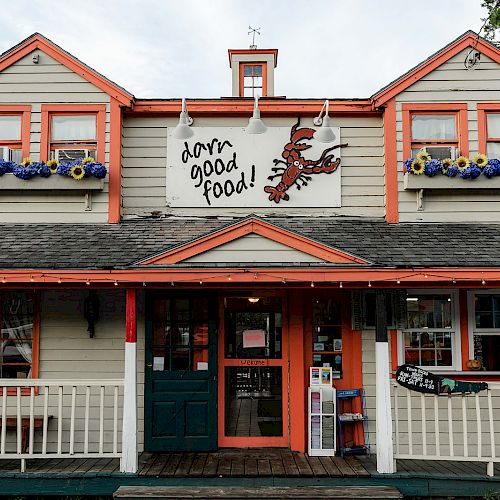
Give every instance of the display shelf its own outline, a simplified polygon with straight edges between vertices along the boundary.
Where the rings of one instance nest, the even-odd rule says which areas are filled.
[[[309,430],[308,437],[308,454],[311,456],[334,456],[336,451],[336,392],[334,388],[330,387],[310,387],[308,391],[308,424]]]
[[[342,457],[346,454],[351,453],[366,453],[370,454],[369,433],[367,427],[368,417],[366,413],[366,407],[363,389],[336,390],[337,410],[337,420],[339,436],[339,450]],[[350,435],[352,440],[346,441],[346,435]],[[363,441],[357,443],[353,440]],[[352,444],[347,446],[350,441]]]

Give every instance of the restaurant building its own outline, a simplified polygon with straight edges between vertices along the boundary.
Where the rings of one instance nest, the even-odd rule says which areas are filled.
[[[312,472],[317,465],[329,478],[328,461],[311,454],[310,367],[329,368],[334,387],[347,398],[333,405],[360,420],[338,423],[331,448],[374,454],[374,476],[397,477],[399,460],[479,463],[492,478],[500,455],[500,289],[500,49],[469,31],[367,99],[286,99],[273,86],[279,58],[277,49],[228,50],[233,96],[211,99],[139,99],[37,33],[0,55],[0,197],[1,459],[16,460],[26,472],[40,460],[120,459],[120,471],[127,480],[145,468],[139,457],[154,457],[147,467],[159,472],[176,457],[188,476],[200,459],[206,468],[214,451],[254,449],[303,457]],[[408,390],[395,383],[395,369],[404,364],[415,365],[452,380],[488,382],[488,389],[474,394],[431,395]],[[3,474],[0,460],[0,483],[15,489],[13,476]]]

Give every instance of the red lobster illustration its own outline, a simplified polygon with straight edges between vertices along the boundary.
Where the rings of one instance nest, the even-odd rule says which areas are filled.
[[[311,128],[298,128],[299,121],[291,128],[290,138],[290,142],[285,145],[281,156],[286,160],[276,159],[272,160],[275,166],[272,170],[275,174],[268,177],[269,181],[281,176],[280,182],[275,186],[265,186],[264,191],[269,194],[269,200],[278,203],[282,199],[286,201],[290,198],[286,191],[295,184],[300,191],[302,186],[307,186],[312,177],[306,174],[330,173],[334,172],[338,167],[340,163],[340,157],[333,161],[335,154],[328,154],[335,149],[347,146],[347,144],[341,144],[330,147],[324,150],[318,160],[307,160],[303,158],[301,152],[312,147],[312,145],[301,142],[303,140],[312,140],[315,130]],[[286,167],[277,167],[278,164],[284,164]]]

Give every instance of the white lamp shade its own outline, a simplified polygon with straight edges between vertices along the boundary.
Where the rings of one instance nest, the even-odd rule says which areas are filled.
[[[314,134],[314,138],[319,142],[324,143],[331,143],[335,141],[336,137],[330,125],[330,119],[328,115],[324,115],[321,126]]]
[[[267,127],[264,123],[260,118],[256,118],[252,117],[249,119],[249,123],[245,130],[247,134],[261,134],[266,132],[267,131]]]
[[[189,125],[189,120],[187,114],[183,111],[180,115],[179,123],[175,128],[172,134],[172,137],[182,140],[188,139],[194,135],[193,131]]]

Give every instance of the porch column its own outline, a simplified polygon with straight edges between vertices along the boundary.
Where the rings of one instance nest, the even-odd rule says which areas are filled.
[[[138,468],[137,437],[137,355],[136,350],[137,340],[136,289],[126,289],[126,332],[125,355],[124,382],[123,415],[122,446],[122,456],[120,464],[120,468],[121,472],[136,473]]]
[[[395,468],[393,450],[392,413],[391,409],[390,386],[390,373],[389,350],[387,326],[386,297],[384,290],[376,290],[376,349],[375,353],[376,369],[376,439],[377,461],[377,471],[380,473],[395,473]]]

